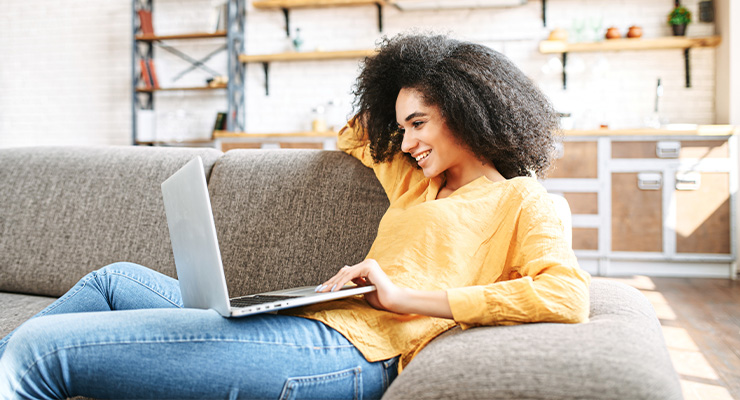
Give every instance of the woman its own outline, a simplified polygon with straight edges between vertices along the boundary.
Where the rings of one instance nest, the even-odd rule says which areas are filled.
[[[0,344],[0,398],[62,398],[67,396],[185,398],[339,398],[356,397],[379,398],[398,373],[431,339],[454,326],[512,324],[541,321],[575,323],[588,320],[588,274],[579,269],[547,193],[531,175],[542,176],[549,167],[558,120],[548,100],[508,59],[489,48],[440,36],[402,35],[384,40],[377,55],[366,60],[355,91],[357,116],[339,133],[338,146],[374,170],[391,203],[379,225],[376,239],[364,262],[342,268],[334,277],[318,286],[316,291],[332,291],[351,281],[358,285],[375,284],[378,290],[365,296],[288,310],[282,314],[226,319],[209,310],[182,309],[177,282],[143,267],[125,263],[113,264],[87,275],[73,289]],[[110,314],[91,311],[124,310]]]

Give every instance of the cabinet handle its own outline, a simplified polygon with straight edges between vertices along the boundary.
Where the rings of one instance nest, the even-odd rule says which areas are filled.
[[[657,143],[656,150],[656,154],[658,158],[678,158],[680,154],[681,147],[681,143],[677,141],[661,141]]]
[[[676,190],[682,190],[686,191],[697,190],[701,187],[701,174],[697,172],[684,172],[682,173],[676,173]]]
[[[660,190],[662,187],[662,174],[658,173],[638,173],[637,177],[638,179],[638,188],[642,190]]]

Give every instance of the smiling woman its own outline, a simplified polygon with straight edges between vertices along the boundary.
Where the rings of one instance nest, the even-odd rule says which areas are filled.
[[[184,308],[178,281],[131,262],[111,264],[89,274],[61,298],[0,341],[0,398],[65,398],[80,395],[98,398],[321,398],[380,398],[395,378],[429,342],[454,326],[508,325],[532,322],[577,323],[588,321],[590,276],[580,269],[548,193],[530,174],[542,174],[549,164],[558,121],[548,101],[520,71],[503,56],[486,47],[438,36],[403,35],[384,41],[377,55],[367,60],[356,90],[358,115],[339,132],[337,146],[373,170],[390,203],[378,226],[373,244],[362,263],[346,266],[316,288],[317,292],[337,291],[350,281],[359,286],[374,285],[376,290],[359,296],[239,319],[225,319],[213,311]]]
[[[559,132],[559,118],[548,99],[524,73],[502,54],[482,45],[459,41],[440,35],[400,35],[382,42],[378,56],[366,59],[355,89],[356,107],[371,144],[372,158],[377,162],[387,161],[401,150],[403,138],[399,126],[408,115],[396,115],[399,104],[406,105],[408,92],[415,92],[420,105],[436,110],[454,139],[482,161],[492,165],[507,179],[517,176],[543,175],[548,169],[555,146],[554,142]]]
[[[442,188],[438,194],[437,198],[444,198],[462,186],[480,176],[484,175],[493,182],[500,181],[505,179],[489,161],[479,158],[471,149],[460,142],[448,127],[437,106],[424,104],[423,94],[414,89],[404,88],[399,92],[396,104],[396,112],[399,130],[403,137],[401,144],[401,150],[413,157],[418,166],[422,168],[424,175],[429,178],[445,173],[445,181]]]

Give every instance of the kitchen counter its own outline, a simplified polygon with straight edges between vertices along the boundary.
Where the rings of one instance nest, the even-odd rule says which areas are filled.
[[[622,129],[610,129],[606,128],[589,130],[563,130],[565,136],[729,136],[740,133],[740,127],[731,125],[702,125],[680,124],[674,124],[667,127],[658,129],[650,128]]]

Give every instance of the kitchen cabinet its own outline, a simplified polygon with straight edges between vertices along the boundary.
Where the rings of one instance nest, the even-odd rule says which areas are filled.
[[[561,152],[543,185],[551,192],[562,194],[570,204],[573,217],[573,247],[583,268],[596,275],[614,275],[637,274],[669,276],[735,277],[737,273],[735,227],[737,215],[734,204],[737,181],[736,128],[730,127],[723,129],[707,127],[691,131],[648,130],[644,131],[612,131],[608,130],[566,133]]]

